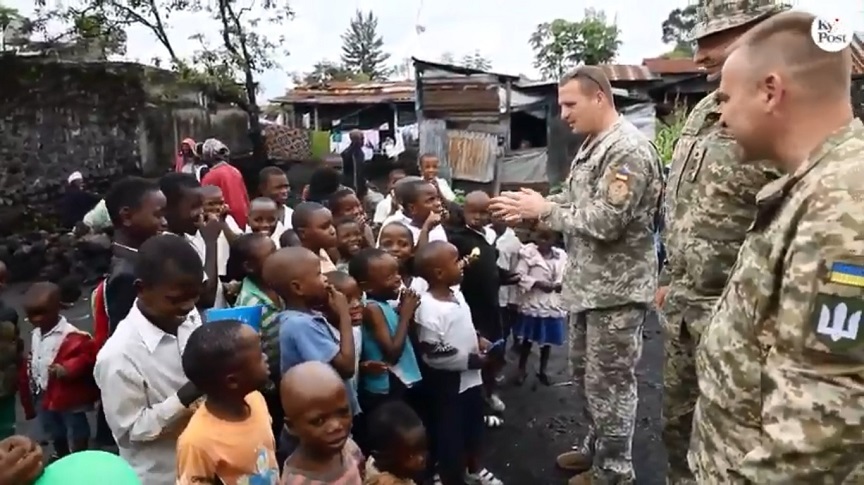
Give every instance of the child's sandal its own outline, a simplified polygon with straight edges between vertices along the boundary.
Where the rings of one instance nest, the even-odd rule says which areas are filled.
[[[484,415],[484,421],[485,425],[489,428],[497,428],[501,427],[504,423],[503,419],[495,415]]]

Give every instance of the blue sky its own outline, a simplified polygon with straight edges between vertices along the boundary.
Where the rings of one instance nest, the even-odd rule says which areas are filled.
[[[339,60],[341,43],[340,35],[346,28],[356,9],[371,10],[379,17],[379,32],[384,38],[386,50],[395,61],[413,56],[437,61],[444,52],[451,52],[457,57],[478,50],[492,61],[494,70],[507,73],[537,75],[532,65],[533,55],[527,41],[537,24],[557,18],[576,20],[582,17],[585,8],[603,9],[620,26],[622,43],[616,63],[639,64],[644,57],[656,57],[670,49],[661,42],[661,25],[671,9],[688,5],[688,0],[587,0],[580,2],[561,0],[293,0],[291,4],[296,12],[294,21],[281,25],[260,25],[259,30],[275,38],[283,34],[290,54],[279,58],[280,68],[266,73],[259,79],[266,99],[278,96],[291,86],[291,72],[304,72],[320,59]],[[218,25],[203,13],[178,12],[168,20],[171,42],[182,57],[190,56],[199,45],[187,39],[191,35],[199,33],[218,43]],[[860,0],[794,0],[795,7],[821,15],[840,18],[848,22],[857,30],[864,30],[864,6]],[[132,28],[129,32],[127,60],[149,63],[153,57],[165,58],[164,50],[145,28]],[[1,0],[4,5],[19,9],[25,15],[32,11],[33,0]],[[415,34],[415,26],[418,22],[427,29],[422,35]],[[254,0],[236,0],[243,5]],[[61,0],[73,4],[77,0]]]

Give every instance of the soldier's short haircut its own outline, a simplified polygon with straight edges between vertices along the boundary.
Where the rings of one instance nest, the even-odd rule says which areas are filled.
[[[610,102],[614,103],[611,84],[608,78],[601,68],[594,66],[581,66],[567,73],[560,79],[559,86],[563,86],[573,81],[579,82],[582,89],[589,93],[601,91]]]
[[[852,68],[851,49],[848,47],[839,52],[829,52],[818,47],[811,37],[811,28],[816,17],[810,13],[798,11],[787,11],[769,18],[757,24],[730,46],[730,52],[740,48],[753,67],[753,73],[758,76],[765,74],[765,70],[778,65],[782,66],[796,83],[807,87],[807,93],[819,97],[835,97],[841,94],[849,96],[851,85],[851,74]]]

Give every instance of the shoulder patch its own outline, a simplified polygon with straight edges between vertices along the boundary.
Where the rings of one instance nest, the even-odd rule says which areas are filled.
[[[860,325],[864,308],[864,300],[860,297],[848,297],[824,293],[818,293],[811,316],[811,323],[816,339],[828,348],[836,352],[847,352],[854,349],[859,349],[864,343],[864,332],[860,332]]]
[[[828,280],[832,283],[849,286],[864,288],[864,266],[842,262],[834,262],[831,266],[828,276]]]

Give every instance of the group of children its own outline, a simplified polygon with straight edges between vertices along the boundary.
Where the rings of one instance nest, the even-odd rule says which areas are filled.
[[[559,296],[566,259],[549,230],[535,229],[532,243],[523,244],[512,229],[490,223],[488,194],[472,191],[461,206],[447,201],[437,174],[437,159],[429,155],[420,158],[421,177],[407,177],[403,169],[392,170],[387,214],[379,224],[371,223],[354,191],[340,186],[288,208],[289,180],[279,168],[267,167],[259,175],[259,196],[250,202],[244,228],[229,213],[220,189],[201,185],[192,174],[170,173],[157,182],[134,177],[117,182],[105,199],[114,229],[114,257],[110,273],[94,294],[95,335],[92,339],[60,316],[56,285],[35,283],[25,298],[25,309],[34,327],[28,372],[45,429],[59,455],[85,448],[90,436],[84,412],[100,401],[100,420],[144,484],[318,484],[502,483],[480,461],[484,427],[500,425],[504,406],[496,391],[511,326],[520,353],[518,382],[524,381],[533,342],[541,346],[540,380],[548,385],[549,346],[563,343],[564,315]],[[231,306],[262,308],[260,330],[232,320],[203,324],[198,309]]]

